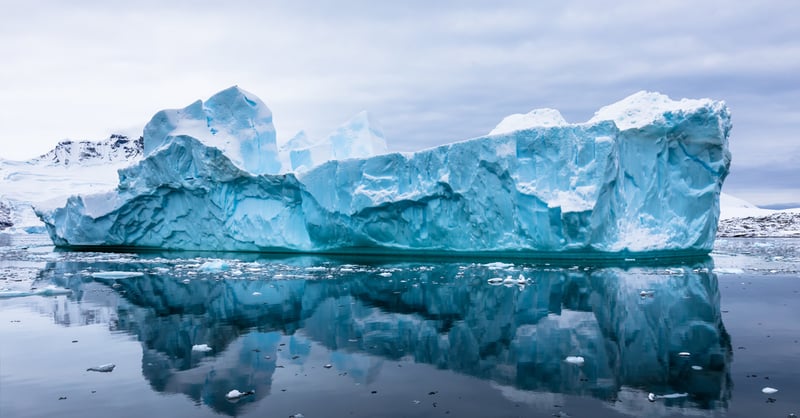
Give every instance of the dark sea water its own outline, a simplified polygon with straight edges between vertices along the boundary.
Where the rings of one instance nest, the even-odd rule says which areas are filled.
[[[220,416],[279,417],[665,417],[677,416],[786,417],[800,410],[800,240],[723,240],[712,257],[644,263],[629,261],[614,265],[545,262],[297,257],[272,258],[249,254],[155,254],[56,252],[43,235],[0,235],[0,417],[201,417]],[[225,398],[231,390],[253,393],[235,400]],[[111,373],[86,370],[113,363]],[[763,394],[765,386],[779,391]]]

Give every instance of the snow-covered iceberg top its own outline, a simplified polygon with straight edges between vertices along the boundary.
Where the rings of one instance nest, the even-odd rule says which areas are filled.
[[[241,163],[225,144],[218,146],[185,130],[172,131],[158,147],[150,148],[145,134],[146,159],[120,172],[120,183],[114,194],[70,198],[64,207],[39,213],[56,245],[70,247],[101,246],[158,248],[181,250],[226,250],[239,251],[511,253],[526,256],[587,256],[620,257],[635,253],[650,255],[706,253],[712,249],[719,213],[719,193],[731,162],[727,142],[731,119],[725,103],[706,99],[674,101],[658,93],[641,92],[601,110],[588,123],[563,124],[552,112],[536,112],[549,116],[545,125],[538,117],[526,118],[534,127],[517,124],[520,129],[446,145],[409,154],[393,154],[329,161],[300,172],[271,175]],[[251,138],[252,131],[238,122],[236,111],[224,126],[230,138]],[[279,161],[274,147],[263,147],[267,160]],[[243,111],[243,119],[252,120],[252,114]],[[262,103],[243,92],[249,102]],[[300,138],[296,142],[307,146],[310,141]]]

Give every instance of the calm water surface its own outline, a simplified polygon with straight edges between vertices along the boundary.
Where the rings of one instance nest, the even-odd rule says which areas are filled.
[[[79,253],[54,251],[46,237],[0,235],[0,417],[203,417],[207,416],[306,417],[563,417],[672,416],[781,417],[800,413],[800,251],[796,240],[724,240],[712,257],[663,263],[606,265],[437,260],[338,259],[311,257],[271,258],[253,255]],[[233,389],[254,393],[234,401],[225,398]],[[111,373],[86,370],[104,364],[116,365]],[[779,389],[774,395],[761,393],[764,386]]]

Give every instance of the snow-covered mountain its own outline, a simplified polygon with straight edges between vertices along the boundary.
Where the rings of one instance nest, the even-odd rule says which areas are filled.
[[[25,161],[0,160],[0,230],[11,228],[16,231],[35,230],[44,226],[34,214],[31,205],[48,206],[49,200],[61,205],[68,195],[93,193],[114,188],[118,182],[117,170],[141,159],[143,152],[143,137],[132,139],[123,135],[115,134],[104,140],[98,141],[61,141],[52,150],[41,156]]]
[[[60,166],[110,164],[133,161],[141,157],[143,149],[143,137],[132,139],[124,135],[112,134],[108,139],[96,142],[88,141],[79,141],[65,140],[58,143],[54,149],[41,156],[27,161],[33,164],[46,165],[56,165]]]

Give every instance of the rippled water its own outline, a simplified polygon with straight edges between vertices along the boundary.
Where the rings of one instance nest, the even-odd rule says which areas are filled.
[[[721,240],[713,258],[611,265],[401,259],[293,257],[273,258],[243,254],[155,254],[55,252],[44,236],[0,236],[0,417],[214,416],[397,417],[414,416],[495,417],[608,416],[784,416],[800,412],[800,293],[800,260],[797,240]],[[253,393],[234,401],[225,397],[233,390]],[[86,369],[114,363],[113,372],[101,373]],[[762,394],[763,387],[777,388],[776,394]]]

